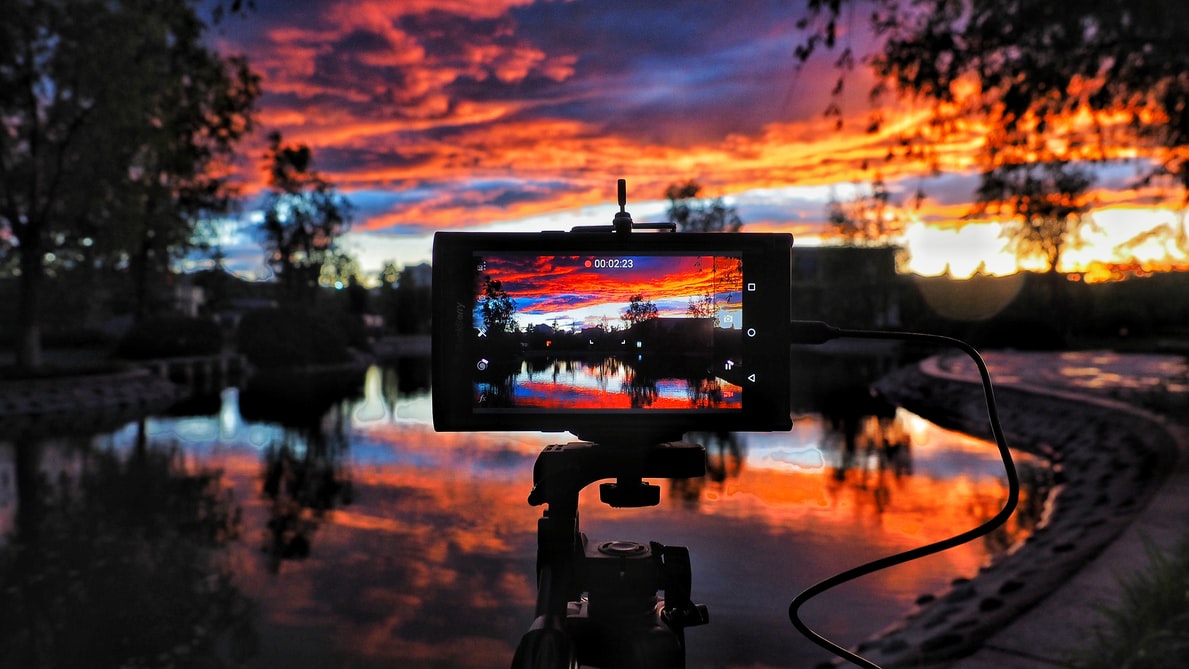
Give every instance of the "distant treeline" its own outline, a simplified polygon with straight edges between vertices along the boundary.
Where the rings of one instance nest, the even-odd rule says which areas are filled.
[[[1063,275],[1026,273],[1004,277],[978,276],[964,280],[898,275],[899,328],[957,336],[984,348],[1052,349],[1103,346],[1144,349],[1156,346],[1189,348],[1189,272],[1167,272],[1115,282],[1090,284],[1070,280]],[[44,334],[50,346],[98,343],[103,337],[102,327],[114,318],[131,312],[127,277],[114,273],[100,277],[52,276],[47,283]],[[407,282],[359,292],[322,289],[314,306],[319,311],[367,313],[383,316],[384,330],[397,334],[429,332],[430,286]],[[247,282],[219,272],[206,272],[188,278],[206,291],[203,311],[211,314],[242,301],[269,302],[275,297],[276,285],[268,282]],[[14,278],[0,279],[0,346],[11,346],[18,287]],[[169,312],[173,307],[173,286],[162,285],[154,312]],[[831,314],[795,313],[794,318],[835,321]],[[858,322],[838,324],[849,327],[876,327]]]
[[[977,276],[967,280],[915,277],[910,278],[903,318],[906,328],[960,337],[979,347],[1051,350],[1099,346],[1150,348],[1154,346],[1189,349],[1189,272],[1166,272],[1114,282],[1088,284],[1060,275],[1026,273],[1004,277]]]

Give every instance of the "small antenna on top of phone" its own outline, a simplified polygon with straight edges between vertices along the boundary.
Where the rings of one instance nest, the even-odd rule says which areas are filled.
[[[634,231],[647,230],[676,232],[676,224],[672,222],[662,223],[634,223],[630,214],[626,209],[626,179],[617,179],[617,195],[619,210],[614,216],[611,226],[574,226],[570,232],[585,233],[610,231],[621,235],[627,235]]]
[[[633,221],[629,212],[626,211],[626,179],[621,178],[617,180],[617,191],[619,210],[615,215],[612,222],[613,231],[620,234],[626,234],[630,233],[633,227]]]

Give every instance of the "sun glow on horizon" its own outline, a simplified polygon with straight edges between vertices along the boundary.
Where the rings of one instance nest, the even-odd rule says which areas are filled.
[[[1064,273],[1092,282],[1122,278],[1119,271],[1128,274],[1189,269],[1189,248],[1186,248],[1184,227],[1170,211],[1153,207],[1115,206],[1093,211],[1084,229],[1064,250],[1059,269]],[[907,269],[921,276],[949,276],[960,280],[976,275],[1006,276],[1022,271],[1044,271],[1048,268],[1039,258],[1019,259],[1009,250],[1002,223],[995,221],[966,222],[953,226],[939,225],[917,221],[907,226],[904,244],[910,255]]]
[[[927,276],[947,275],[957,278],[968,278],[979,272],[992,275],[1008,275],[1018,271],[1017,261],[1013,255],[1006,250],[1002,235],[1002,226],[997,223],[974,223],[954,228],[943,228],[915,221],[906,227],[905,246],[909,253],[908,267],[912,273]]]

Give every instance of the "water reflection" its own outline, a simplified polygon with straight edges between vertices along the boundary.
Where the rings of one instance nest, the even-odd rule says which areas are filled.
[[[290,429],[278,440],[269,445],[264,452],[262,492],[269,502],[270,512],[266,550],[270,557],[270,571],[277,572],[283,560],[303,559],[309,556],[312,537],[329,510],[350,505],[352,498],[351,481],[344,465],[349,449],[347,422],[349,407],[342,403],[330,409],[324,425]]]
[[[891,487],[912,473],[912,460],[911,445],[901,417],[890,408],[875,415],[858,416],[846,414],[828,416],[833,438],[829,448],[833,481],[839,484],[849,483],[862,490],[871,490],[878,511],[882,512],[890,502]]]
[[[343,382],[334,397],[289,387],[286,402],[270,404],[252,388],[226,390],[199,415],[161,416],[102,435],[22,446],[22,453],[36,452],[43,482],[32,486],[40,506],[25,507],[31,494],[22,484],[15,538],[0,553],[3,585],[24,590],[0,615],[0,666],[77,666],[163,666],[141,645],[129,650],[122,637],[156,638],[161,651],[256,667],[505,667],[532,616],[538,510],[526,505],[533,461],[542,447],[568,437],[536,433],[438,434],[431,429],[427,360],[410,360]],[[910,414],[888,411],[886,415],[800,416],[790,434],[697,435],[708,449],[708,475],[702,479],[659,483],[667,501],[655,509],[619,510],[600,505],[595,489],[582,496],[583,527],[595,539],[655,540],[691,548],[694,600],[710,605],[712,624],[689,631],[690,667],[807,667],[827,657],[792,631],[785,614],[789,599],[812,582],[857,563],[940,538],[989,517],[1006,494],[993,446],[940,430]],[[991,552],[1019,539],[1030,521],[1021,520],[994,539],[878,575],[805,610],[814,626],[850,644],[895,621],[920,593],[938,590],[956,576],[972,575]],[[1023,508],[1039,516],[1043,474],[1027,475]],[[74,632],[105,615],[104,636]]]
[[[257,652],[256,604],[237,587],[235,574],[223,548],[240,536],[241,514],[217,470],[191,465],[182,449],[168,444],[148,446],[142,441],[128,454],[93,449],[88,439],[60,438],[39,444],[15,443],[20,501],[9,543],[0,554],[0,592],[5,593],[0,612],[0,665],[14,667],[57,667],[240,666]]]
[[[475,385],[475,406],[487,408],[648,409],[676,409],[739,408],[742,400],[741,387],[706,371],[713,367],[709,357],[703,358],[650,353],[626,360],[614,355],[590,355],[575,357],[543,355],[530,356],[497,366],[493,363]]]

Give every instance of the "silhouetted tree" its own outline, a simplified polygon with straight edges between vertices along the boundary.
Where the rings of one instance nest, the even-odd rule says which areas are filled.
[[[1003,226],[1003,236],[1008,240],[1009,248],[1021,259],[1039,257],[1044,261],[1048,272],[1057,273],[1064,250],[1078,245],[1081,231],[1089,222],[1088,213],[1091,203],[1086,191],[1095,179],[1089,171],[1065,163],[1052,162],[1043,164],[1005,165],[982,174],[975,213],[1008,214]]]
[[[721,198],[708,199],[698,198],[703,187],[691,180],[684,183],[674,183],[665,190],[665,197],[669,200],[668,217],[669,221],[676,223],[680,232],[738,232],[743,224],[734,207],[727,206]]]
[[[827,220],[832,232],[851,246],[883,246],[889,244],[894,236],[902,234],[907,223],[907,216],[891,199],[891,195],[882,179],[877,177],[867,189],[860,188],[855,197],[849,202],[842,202],[832,197],[827,203]],[[918,200],[924,196],[918,195]]]
[[[501,281],[486,275],[483,282],[480,298],[480,308],[486,332],[489,336],[516,332],[518,326],[515,319],[516,307],[515,300],[504,290]]]
[[[340,248],[333,248],[325,257],[318,280],[319,286],[340,289],[360,281],[363,274],[360,264],[353,255]]]
[[[395,263],[390,262],[385,264],[381,273],[382,287],[386,311],[385,315],[390,321],[396,332],[404,334],[428,333],[430,324],[430,315],[432,308],[432,296],[431,285],[418,282],[416,273],[411,266],[398,270]]]
[[[715,328],[720,326],[717,309],[712,295],[708,293],[698,298],[690,297],[687,312],[691,318],[713,318]]]
[[[338,236],[349,229],[351,222],[351,205],[331,183],[314,170],[312,149],[305,145],[285,145],[279,132],[273,132],[269,136],[270,144],[267,156],[270,189],[267,195],[261,227],[268,263],[282,284],[289,300],[307,301],[317,286],[324,265],[336,256],[335,242]]]
[[[931,117],[900,137],[899,152],[932,159],[931,145],[984,126],[981,164],[984,170],[1006,165],[1056,161],[1113,159],[1133,155],[1136,149],[1153,162],[1148,178],[1166,176],[1182,186],[1189,199],[1189,59],[1189,5],[1179,0],[1154,0],[1140,3],[1103,0],[1058,4],[1047,0],[873,0],[862,7],[876,46],[865,58],[853,52],[850,39],[834,60],[840,74],[833,88],[835,99],[826,112],[841,117],[839,102],[847,75],[860,61],[869,65],[877,81],[871,95],[878,101],[890,92],[926,103]],[[809,33],[795,53],[803,64],[819,47],[834,49],[842,32],[859,33],[860,25],[839,26],[852,12],[851,0],[807,0],[805,14],[798,25]],[[880,129],[884,119],[876,112],[868,126]]]
[[[658,318],[658,310],[653,302],[644,300],[642,294],[636,294],[630,298],[630,301],[621,317],[628,327],[637,326]]]
[[[1063,276],[1059,274],[1060,261],[1066,249],[1079,246],[1083,229],[1091,222],[1087,214],[1091,204],[1086,192],[1094,180],[1089,171],[1065,163],[1051,162],[1037,165],[1004,165],[983,174],[977,196],[976,213],[1007,213],[1007,218],[1003,221],[1002,236],[1008,240],[1008,247],[1020,259],[1039,257],[1046,263],[1049,313],[1059,331],[1064,333],[1069,330],[1070,310],[1069,297]]]
[[[334,248],[327,256],[322,266],[318,281],[319,286],[339,291],[346,296],[346,312],[355,318],[361,320],[363,315],[372,313],[369,293],[363,282],[364,274],[358,260],[350,253],[340,248]]]
[[[118,0],[19,0],[5,3],[0,34],[0,111],[6,132],[0,133],[0,237],[16,256],[20,280],[17,361],[23,367],[38,367],[45,277],[52,269],[99,265],[134,271],[137,290],[143,293],[151,275],[166,270],[168,263],[192,243],[196,217],[205,212],[226,212],[233,194],[220,163],[231,156],[235,144],[250,128],[259,81],[242,58],[222,58],[207,43],[195,1],[187,0],[147,3]]]

